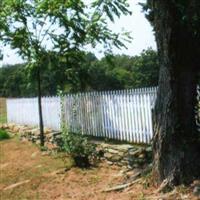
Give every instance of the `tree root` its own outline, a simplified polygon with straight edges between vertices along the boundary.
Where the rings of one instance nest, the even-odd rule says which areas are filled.
[[[139,182],[142,181],[142,176],[143,176],[151,170],[151,167],[148,166],[147,168],[137,173],[130,177],[128,181],[124,184],[122,184],[109,188],[108,188],[104,190],[101,191],[103,192],[107,192],[116,191],[123,190],[133,185],[134,184]]]
[[[167,179],[163,180],[163,181],[159,187],[155,192],[156,193],[166,193],[167,192],[172,191],[173,188],[171,187],[170,182],[168,179]]]
[[[22,181],[11,185],[3,189],[4,191],[7,190],[12,189],[19,186],[23,184],[29,183],[31,181],[29,180],[24,180],[26,181]]]
[[[166,200],[170,198],[170,199],[174,197],[173,196],[178,194],[176,187],[175,189],[168,193],[156,195],[157,196],[151,196],[151,199],[157,199],[155,200],[160,199],[164,199],[162,200],[166,199]]]
[[[125,184],[114,186],[114,187],[103,190],[102,192],[106,192],[117,191],[122,190],[133,185],[133,184],[137,183],[143,179],[141,178],[140,178],[136,180]]]

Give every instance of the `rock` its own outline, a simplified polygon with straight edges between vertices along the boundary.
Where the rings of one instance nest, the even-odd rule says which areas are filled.
[[[129,164],[128,161],[123,160],[119,161],[121,162],[123,166],[127,166]]]
[[[8,128],[8,129],[13,130],[13,129],[15,125],[14,123],[9,123],[7,124]]]
[[[9,128],[7,124],[3,124],[2,127],[4,129],[8,129]]]
[[[20,134],[24,134],[25,135],[31,132],[29,128],[27,127],[22,127],[24,126],[20,127],[19,132]]]
[[[50,133],[44,136],[48,139],[46,140],[50,140],[52,138],[52,134]]]
[[[194,180],[192,184],[193,187],[199,185],[200,185],[200,180]]]
[[[152,151],[152,146],[150,146],[146,148],[145,151],[149,153],[153,152]]]
[[[141,152],[140,148],[139,150],[133,150],[135,151],[132,150],[128,152],[129,156],[133,157],[137,157]]]
[[[137,163],[136,163],[132,165],[129,165],[130,168],[135,168],[133,169],[140,168],[140,165]]]
[[[55,132],[51,132],[51,135],[54,137],[60,136],[61,138],[61,132],[57,131],[53,131]]]
[[[112,154],[117,154],[119,152],[117,150],[109,149],[107,149],[107,153],[108,152]]]
[[[108,152],[104,153],[104,157],[109,160],[113,155],[110,153],[106,153]]]
[[[36,140],[36,142],[35,143],[39,145],[40,144],[40,140]]]
[[[121,160],[123,158],[119,155],[116,154],[114,155],[110,158],[110,161],[115,162],[117,162]]]
[[[44,127],[44,134],[48,134],[52,132],[52,130],[50,128]]]
[[[100,143],[98,146],[100,147],[98,148],[107,149],[109,146],[109,144],[104,143]]]
[[[113,165],[113,162],[109,161],[105,161],[108,163],[106,164]]]
[[[138,158],[139,158],[143,159],[147,156],[143,153],[139,155]]]
[[[118,150],[118,151],[127,152],[128,150],[133,148],[133,146],[131,145],[126,144],[122,145],[115,145],[111,148]]]
[[[20,129],[20,127],[18,126],[13,126],[12,131],[14,133],[18,133]]]
[[[36,135],[40,135],[40,130],[37,128],[31,130],[31,134]]]

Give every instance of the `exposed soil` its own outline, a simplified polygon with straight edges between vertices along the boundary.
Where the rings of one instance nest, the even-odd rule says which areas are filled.
[[[28,199],[33,200],[129,200],[160,199],[198,199],[191,195],[191,189],[181,187],[177,189],[178,191],[171,195],[163,196],[160,194],[154,194],[156,188],[152,186],[149,186],[149,178],[145,176],[143,183],[137,183],[130,187],[120,192],[115,191],[106,193],[101,191],[107,188],[123,183],[125,181],[125,177],[120,173],[121,169],[115,166],[111,166],[106,164],[101,164],[97,167],[89,169],[69,168],[71,164],[70,158],[64,161],[60,157],[60,155],[45,155],[45,153],[40,151],[37,146],[27,142],[21,142],[14,138],[12,139],[0,142],[0,200],[24,200]],[[65,171],[66,167],[70,170]]]

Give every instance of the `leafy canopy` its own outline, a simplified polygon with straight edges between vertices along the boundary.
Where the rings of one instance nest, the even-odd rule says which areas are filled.
[[[200,39],[200,25],[199,27],[200,21],[200,1],[198,0],[169,0],[164,4],[166,4],[168,9],[171,10],[171,14],[173,17],[175,23],[174,24],[178,25],[178,24],[185,28],[185,30],[187,30],[191,32],[192,37]],[[145,14],[147,18],[153,25],[156,23],[155,20],[155,15],[154,17],[155,12],[159,12],[155,5],[156,5],[156,1],[154,0],[147,0],[147,2],[145,3],[140,3],[142,6],[145,12]],[[162,12],[160,12],[160,15],[162,15]]]
[[[113,45],[119,47],[117,48],[125,47],[123,40],[129,39],[129,35],[125,33],[120,34],[114,33],[108,27],[108,19],[114,21],[115,17],[120,17],[121,14],[129,15],[128,5],[127,0],[116,0],[112,1],[104,0],[97,0],[89,1],[92,3],[86,3],[86,1],[76,0],[1,0],[1,4],[0,17],[1,21],[0,30],[1,30],[0,39],[5,44],[9,44],[12,48],[17,49],[19,54],[24,58],[32,62],[41,59],[43,53],[48,49],[53,49],[65,54],[68,52],[76,51],[88,44],[92,44],[94,47],[98,43],[105,44],[105,49],[110,49]]]
[[[46,62],[41,75],[42,87],[43,95],[56,95],[58,88],[64,92],[75,92],[97,90],[107,90],[126,89],[138,87],[150,87],[158,85],[158,80],[159,68],[157,52],[151,49],[147,49],[137,56],[117,55],[107,55],[98,61],[94,54],[82,52],[82,54],[76,55],[83,58],[77,58],[76,65],[79,68],[68,68],[64,62],[53,52],[49,52],[46,56]],[[37,91],[36,82],[27,77],[26,63],[19,65],[13,65],[0,68],[0,96],[20,97],[27,96],[37,96]],[[75,63],[75,60],[70,60],[68,62]]]

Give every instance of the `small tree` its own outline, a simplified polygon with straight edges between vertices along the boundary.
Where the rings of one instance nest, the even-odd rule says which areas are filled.
[[[41,145],[44,146],[44,137],[42,111],[41,98],[42,94],[41,87],[41,72],[46,62],[48,49],[52,49],[62,57],[68,68],[71,67],[74,62],[72,62],[73,58],[79,59],[78,54],[86,45],[90,44],[94,47],[99,43],[104,44],[105,49],[109,51],[113,45],[119,48],[125,47],[122,41],[128,39],[129,37],[127,33],[119,34],[113,33],[107,26],[108,19],[114,22],[115,16],[120,17],[121,14],[130,14],[128,7],[127,0],[116,0],[112,1],[102,0],[93,0],[91,4],[87,4],[80,0],[1,0],[0,21],[1,22],[0,29],[1,30],[0,39],[5,44],[9,44],[13,49],[17,49],[19,54],[28,62],[27,67],[28,73],[37,80],[38,90],[38,103],[39,111],[40,133]]]

